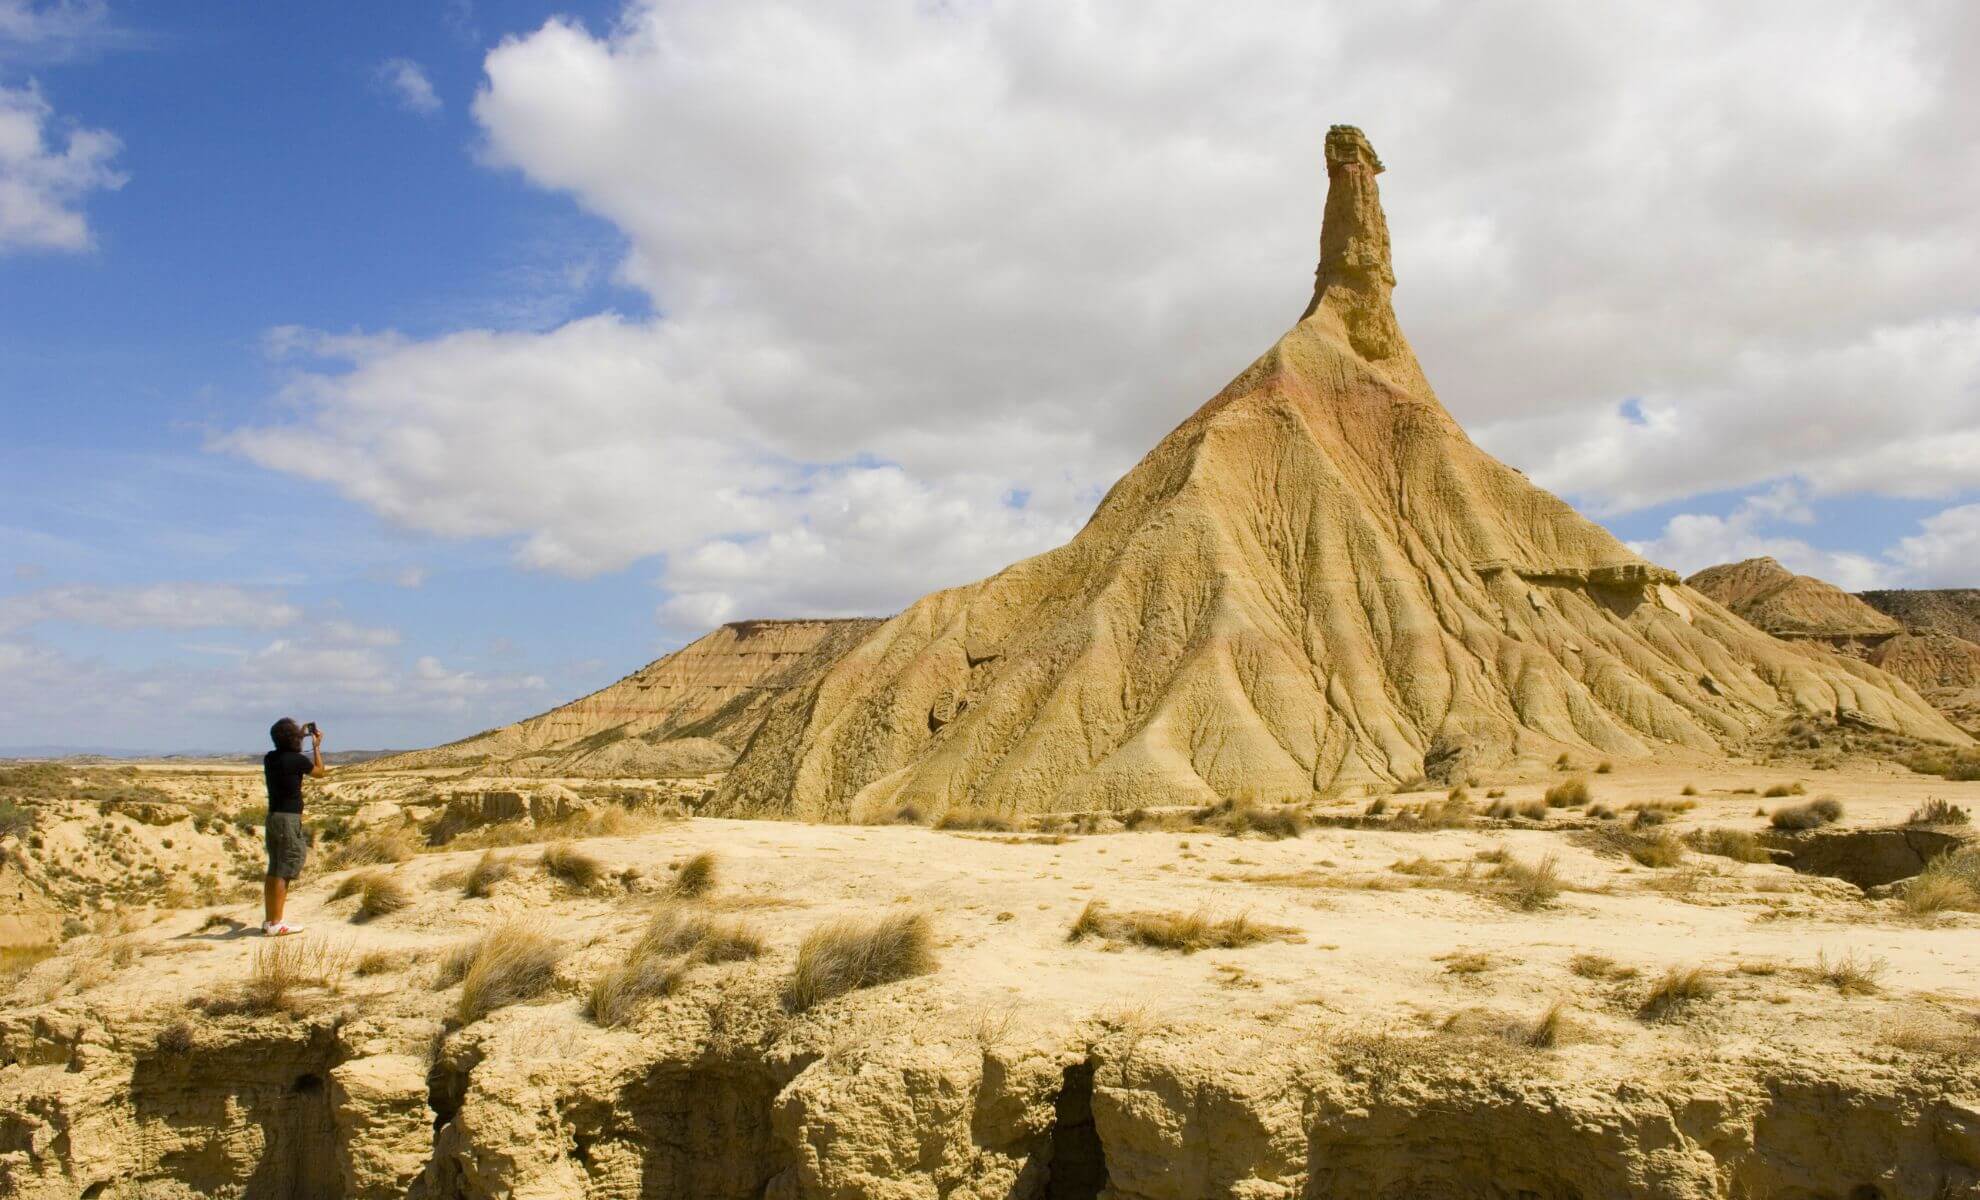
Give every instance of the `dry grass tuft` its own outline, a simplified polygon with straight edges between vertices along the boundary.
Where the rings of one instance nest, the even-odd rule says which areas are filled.
[[[1246,913],[1218,920],[1199,910],[1188,914],[1150,911],[1115,912],[1101,900],[1090,901],[1068,932],[1068,941],[1077,942],[1089,937],[1187,954],[1206,949],[1233,949],[1273,940],[1288,941],[1303,940],[1295,929],[1252,921]]]
[[[1389,801],[1387,797],[1377,797],[1368,803],[1364,810],[1364,816],[1374,817],[1385,814],[1389,808]]]
[[[687,973],[688,965],[679,960],[660,957],[636,957],[611,968],[594,980],[585,995],[585,1014],[598,1024],[609,1028],[623,1025],[631,1021],[645,1000],[670,995],[677,990]]]
[[[1592,791],[1586,779],[1575,775],[1547,789],[1544,796],[1546,806],[1559,808],[1584,806],[1592,801]]]
[[[1640,865],[1653,868],[1667,868],[1680,865],[1685,859],[1684,844],[1668,829],[1608,824],[1580,838],[1597,850],[1624,855]]]
[[[516,869],[510,856],[499,854],[491,849],[484,852],[467,874],[462,885],[462,893],[465,898],[483,899],[491,896],[497,884],[511,877]]]
[[[695,898],[705,896],[714,890],[718,877],[718,856],[712,851],[702,851],[690,857],[681,864],[674,877],[670,890],[674,896],[682,898]]]
[[[196,1044],[196,1033],[190,1022],[183,1019],[179,1019],[161,1029],[156,1038],[156,1049],[163,1055],[181,1056],[190,1053]]]
[[[1806,789],[1802,783],[1797,781],[1774,784],[1768,787],[1762,794],[1764,798],[1776,799],[1805,794]]]
[[[1775,809],[1769,816],[1770,823],[1774,828],[1784,830],[1805,830],[1817,828],[1841,819],[1844,811],[1840,802],[1832,797],[1824,796],[1799,804]]]
[[[208,1000],[200,1006],[213,1015],[242,1014],[255,1015],[299,1011],[308,991],[337,992],[350,968],[352,953],[348,945],[333,946],[323,939],[298,935],[266,940],[256,948],[248,979],[235,993]]]
[[[1698,795],[1698,790],[1694,784],[1685,784],[1680,791],[1680,795],[1684,797],[1694,797]]]
[[[764,953],[764,942],[748,924],[689,914],[670,904],[660,909],[632,952],[634,959],[656,955],[683,957],[696,962],[716,963],[754,959]]]
[[[952,808],[944,813],[936,822],[934,827],[939,830],[972,830],[998,832],[1009,832],[1019,828],[1019,823],[1011,817],[993,810],[976,808]]]
[[[1475,808],[1469,800],[1452,800],[1448,797],[1440,797],[1429,801],[1404,806],[1391,819],[1388,826],[1392,830],[1413,832],[1468,828],[1474,823]]]
[[[1971,819],[1969,811],[1941,798],[1931,798],[1911,813],[1906,824],[1927,826],[1940,825],[1967,824]]]
[[[1538,800],[1531,800],[1519,804],[1515,810],[1516,816],[1536,822],[1543,822],[1548,819],[1549,805]]]
[[[1523,1044],[1536,1049],[1550,1049],[1560,1044],[1565,1032],[1566,1010],[1564,1002],[1556,1001],[1527,1029],[1519,1039]]]
[[[1888,962],[1880,957],[1871,956],[1859,957],[1852,948],[1832,961],[1825,951],[1819,952],[1816,970],[1818,977],[1835,987],[1844,995],[1869,995],[1879,990],[1877,981],[1888,966]]]
[[[1594,953],[1579,953],[1569,961],[1569,971],[1580,977],[1594,979],[1633,979],[1638,973],[1637,968],[1619,965],[1610,957]]]
[[[550,876],[577,889],[588,890],[596,886],[604,874],[604,868],[596,858],[578,848],[569,841],[560,841],[545,847],[541,857],[541,868]]]
[[[1970,849],[1964,851],[1947,853],[1930,861],[1922,871],[1905,884],[1902,900],[1908,912],[1915,916],[1931,916],[1950,911],[1980,912],[1980,850]]]
[[[1553,902],[1562,890],[1556,856],[1549,854],[1531,863],[1507,857],[1496,866],[1490,876],[1496,894],[1509,905],[1522,911],[1535,911]]]
[[[511,921],[489,928],[478,937],[457,946],[442,959],[436,986],[447,987],[458,981],[462,990],[454,1013],[455,1024],[465,1026],[502,1007],[532,999],[549,990],[555,981],[555,970],[563,955],[563,946],[541,928],[525,921]]]
[[[1242,798],[1222,802],[1196,811],[1193,815],[1195,824],[1212,826],[1230,837],[1254,834],[1274,840],[1300,837],[1312,824],[1304,809],[1295,804],[1263,805],[1252,799]]]
[[[1422,877],[1440,877],[1447,874],[1447,868],[1440,862],[1419,854],[1412,860],[1398,860],[1390,865],[1390,870],[1403,874]]]
[[[1745,863],[1771,863],[1771,857],[1755,835],[1749,831],[1718,827],[1690,831],[1685,835],[1684,842],[1701,853],[1722,857]]]
[[[629,1023],[647,999],[673,994],[696,964],[729,962],[756,958],[764,952],[763,942],[748,925],[688,913],[674,905],[662,907],[624,960],[596,978],[588,990],[585,1005],[587,1014],[600,1025],[610,1027]]]
[[[406,861],[416,856],[422,847],[412,828],[401,826],[368,829],[353,835],[330,851],[326,858],[326,870],[334,871],[359,866],[390,865]]]
[[[847,918],[828,922],[813,929],[800,944],[794,970],[784,989],[786,1007],[799,1012],[854,990],[912,977],[935,970],[932,924],[923,912],[905,912],[873,918]]]
[[[1652,988],[1639,1009],[1639,1015],[1648,1020],[1663,1020],[1673,1018],[1694,1002],[1710,998],[1716,991],[1716,984],[1701,966],[1682,967],[1672,966]]]
[[[407,951],[372,950],[358,958],[353,973],[362,978],[395,973],[405,968],[413,959]]]
[[[1482,974],[1492,969],[1497,964],[1489,954],[1481,952],[1464,952],[1448,955],[1440,956],[1438,960],[1443,962],[1445,973],[1463,976],[1472,976]]]
[[[414,903],[413,893],[404,881],[395,874],[382,870],[369,870],[359,873],[359,904],[353,916],[353,920],[366,921],[404,910]]]

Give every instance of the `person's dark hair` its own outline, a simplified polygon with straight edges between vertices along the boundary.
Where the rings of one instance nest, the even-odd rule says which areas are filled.
[[[270,737],[275,747],[280,750],[301,752],[303,735],[301,725],[292,718],[284,717],[276,722],[270,729]]]

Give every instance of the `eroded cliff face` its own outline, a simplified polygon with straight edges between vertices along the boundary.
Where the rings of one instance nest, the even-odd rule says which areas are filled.
[[[1512,1049],[1488,1036],[1334,1029],[1312,1020],[1177,1029],[1124,1018],[985,1036],[926,1020],[913,1035],[845,1022],[814,1037],[728,1023],[719,1004],[655,1030],[545,1048],[498,1027],[452,1040],[429,1066],[423,1050],[364,1022],[268,1020],[203,1029],[191,1046],[160,1048],[155,1027],[87,1022],[5,1026],[6,1086],[0,1097],[0,1183],[23,1200],[189,1196],[511,1198],[644,1196],[664,1200],[1097,1200],[1278,1200],[1381,1197],[1918,1197],[1980,1197],[1980,1094],[1957,1066],[1898,1057],[1817,1068],[1777,1055],[1693,1046],[1611,1076],[1577,1073],[1573,1059]]]

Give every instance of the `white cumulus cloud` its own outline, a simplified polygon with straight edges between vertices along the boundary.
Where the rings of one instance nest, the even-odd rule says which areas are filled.
[[[0,86],[0,253],[15,250],[79,251],[92,247],[92,235],[80,202],[90,191],[119,189],[127,178],[111,166],[120,144],[114,135],[101,129],[71,128],[64,131],[36,85],[19,87]]]
[[[376,70],[376,78],[404,109],[422,115],[430,115],[440,112],[443,104],[424,68],[413,60],[395,56],[381,63]]]
[[[220,443],[270,467],[316,479],[401,525],[448,535],[510,539],[521,564],[583,575],[662,555],[663,623],[891,607],[1056,543],[1087,514],[1100,489],[1275,338],[1305,303],[1325,181],[1318,147],[1329,121],[1361,123],[1384,155],[1403,319],[1446,402],[1496,452],[1606,511],[1791,478],[1814,494],[1947,495],[1980,486],[1974,278],[1980,278],[1980,139],[1978,21],[1963,6],[1684,2],[1653,6],[1266,3],[1211,10],[1177,0],[984,4],[636,2],[604,33],[559,18],[493,49],[474,106],[487,157],[611,222],[628,242],[619,276],[651,297],[653,318],[598,314],[534,334],[469,329],[420,342],[384,334],[318,345],[287,388],[294,418]],[[1757,527],[1671,532],[1689,547],[1753,545]]]

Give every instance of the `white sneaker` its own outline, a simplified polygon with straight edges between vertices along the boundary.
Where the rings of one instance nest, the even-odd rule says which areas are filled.
[[[262,932],[264,936],[280,936],[301,933],[304,927],[284,922],[277,922],[273,923],[263,923]]]

